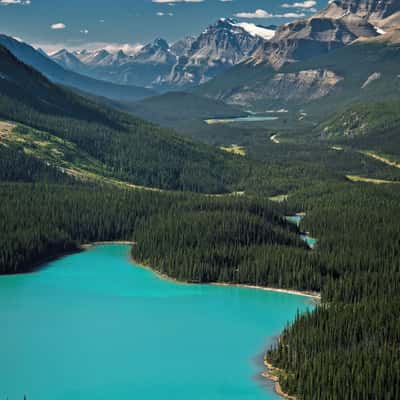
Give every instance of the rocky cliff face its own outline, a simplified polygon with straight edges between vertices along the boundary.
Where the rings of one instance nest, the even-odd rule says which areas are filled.
[[[333,0],[328,6],[328,8],[319,14],[329,18],[340,18],[345,14],[353,14],[358,16],[371,22],[375,22],[378,20],[384,19],[393,14],[400,11],[400,0]]]
[[[269,62],[274,68],[279,69],[284,64],[308,59],[348,45],[358,39],[373,38],[386,33],[385,29],[400,28],[400,0],[332,0],[327,8],[310,18],[283,25],[277,31],[274,38],[257,51],[254,57],[254,63]]]
[[[365,19],[352,14],[347,14],[339,18],[329,18],[322,15],[284,25],[278,29],[273,39],[267,43],[255,53],[253,62],[256,64],[263,62],[269,62],[274,68],[278,69],[286,63],[290,63],[305,60],[331,51],[349,44],[360,37],[374,37],[379,35],[375,27]]]
[[[322,69],[312,69],[291,73],[277,73],[270,79],[261,86],[245,89],[229,95],[225,100],[231,103],[245,105],[256,102],[263,99],[269,98],[281,103],[286,103],[300,101],[306,99],[309,101],[318,99],[327,95],[344,79],[333,71]]]
[[[244,25],[229,19],[220,19],[217,23],[207,28],[192,44],[186,55],[180,58],[165,81],[176,86],[181,86],[199,84],[208,80],[230,67],[252,56],[266,42],[267,38],[273,36],[274,31],[267,28],[256,27],[253,31],[247,27],[253,24]]]
[[[219,83],[217,78],[202,90],[203,94],[208,95],[207,90],[215,97],[234,103],[245,105],[257,104],[284,103],[290,102],[299,104],[322,98],[340,87],[346,87],[346,80],[340,76],[343,71],[333,69],[329,63],[322,68],[313,67],[313,58],[317,66],[320,57],[336,49],[344,48],[356,42],[400,43],[400,37],[400,0],[333,0],[326,9],[310,18],[285,24],[278,28],[273,38],[265,42],[243,66],[242,70],[236,69],[244,78],[235,77],[234,70]],[[364,89],[372,87],[380,82],[379,67],[363,78]],[[307,66],[301,71],[295,67],[296,62]],[[295,69],[296,73],[285,73]],[[271,74],[271,66],[276,72]]]

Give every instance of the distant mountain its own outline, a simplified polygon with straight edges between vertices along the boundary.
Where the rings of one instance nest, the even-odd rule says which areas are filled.
[[[345,14],[353,14],[370,21],[371,22],[377,22],[388,17],[393,14],[400,11],[400,2],[397,0],[332,0],[327,7],[320,15],[329,18],[340,18]]]
[[[273,39],[265,44],[254,57],[253,63],[269,62],[276,70],[286,63],[305,60],[331,51],[350,44],[358,38],[373,38],[385,33],[383,27],[390,24],[399,26],[400,1],[396,0],[334,0],[329,2],[327,7],[310,18],[285,24],[278,29]],[[398,15],[394,21],[394,14]],[[393,17],[387,21],[384,19]]]
[[[370,93],[373,88],[382,95],[393,92],[397,85],[398,48],[391,45],[400,41],[400,13],[396,12],[400,2],[389,0],[382,0],[378,2],[370,0],[338,1],[329,4],[327,8],[310,18],[285,24],[278,29],[272,39],[266,43],[249,59],[194,90],[196,93],[243,106],[251,105],[265,110],[265,107],[303,107],[309,103],[318,108],[328,104],[334,107]],[[337,105],[332,101],[333,97],[337,100]]]
[[[182,88],[205,82],[230,67],[250,57],[269,40],[275,35],[275,28],[258,26],[250,23],[240,23],[230,19],[220,19],[216,24],[210,26],[196,38],[188,37],[170,45],[164,39],[158,39],[142,48],[133,55],[127,55],[122,52],[113,55],[105,50],[93,52],[83,50],[69,53],[64,51],[51,55],[52,59],[65,68],[99,79],[105,80],[119,84],[138,85],[148,87],[168,89]]]
[[[16,57],[23,62],[39,71],[52,81],[56,83],[98,96],[106,97],[115,100],[120,100],[133,101],[153,95],[153,91],[140,87],[118,85],[90,78],[63,68],[59,64],[27,44],[16,40],[6,35],[0,35],[0,44],[9,50]],[[79,62],[65,52],[57,56],[74,66],[79,66]]]
[[[230,19],[220,19],[217,23],[208,27],[192,44],[186,55],[180,58],[165,81],[175,86],[197,85],[207,81],[232,66],[241,62],[250,57],[270,39],[274,36],[275,32],[274,30],[257,26],[249,23],[238,23]]]
[[[268,62],[277,70],[286,63],[305,60],[331,51],[349,44],[360,37],[374,37],[379,35],[377,28],[365,19],[355,14],[351,14],[346,12],[342,12],[341,16],[332,18],[328,17],[321,13],[308,19],[297,21],[283,25],[277,31],[274,38],[257,51],[253,58],[253,63],[258,64],[264,62]]]
[[[65,49],[63,49],[53,54],[52,53],[51,58],[59,64],[63,66],[65,69],[77,72],[78,73],[84,73],[86,69],[86,65],[82,63],[76,55],[70,52]]]
[[[90,51],[85,50],[70,52],[65,50],[51,55],[52,59],[63,67],[72,71],[81,73],[96,79],[103,80],[120,85],[137,85],[145,87],[157,86],[170,72],[178,57],[174,55],[168,43],[162,39],[157,39],[153,42],[143,47],[134,54],[130,55],[126,54],[121,50],[116,53],[111,53],[106,50]],[[178,51],[184,51],[178,49],[179,45],[174,48]]]
[[[273,69],[269,63],[258,64],[244,63],[237,66],[226,72],[223,77],[211,81],[195,89],[195,93],[207,96],[237,105],[256,108],[262,110],[280,108],[304,109],[311,113],[325,115],[359,100],[373,100],[377,98],[399,97],[400,91],[400,82],[398,68],[400,64],[400,32],[397,36],[393,32],[378,37],[356,41],[352,44],[311,59],[300,62],[286,64],[277,71]]]
[[[191,36],[186,37],[186,38],[179,40],[173,44],[172,45],[170,49],[171,49],[172,54],[174,54],[178,57],[186,56],[190,50],[192,45],[196,40],[196,38]]]

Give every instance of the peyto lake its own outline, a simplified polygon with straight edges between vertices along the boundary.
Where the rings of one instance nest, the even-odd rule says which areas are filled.
[[[135,266],[129,259],[130,246],[116,245],[101,245],[81,253],[68,256],[47,264],[40,270],[31,274],[0,277],[0,400],[22,400],[25,394],[28,400],[100,400],[129,399],[152,400],[168,399],[175,400],[265,400],[278,399],[271,384],[259,376],[262,370],[262,353],[288,322],[294,319],[297,311],[313,307],[308,297],[236,287],[180,284],[160,279],[149,270]]]

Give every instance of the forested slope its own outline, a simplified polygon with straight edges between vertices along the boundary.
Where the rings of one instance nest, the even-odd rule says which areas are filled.
[[[62,185],[48,184],[0,183],[0,191],[0,273],[13,273],[29,271],[37,262],[65,251],[77,250],[80,244],[95,241],[124,240],[143,240],[149,237],[155,240],[168,232],[163,228],[169,225],[183,228],[196,221],[200,233],[207,231],[202,243],[210,249],[213,231],[205,228],[213,221],[214,226],[227,221],[219,233],[219,240],[214,246],[221,251],[220,244],[234,251],[237,240],[243,244],[293,246],[306,253],[305,247],[299,241],[296,234],[277,214],[279,207],[265,201],[257,201],[244,198],[197,196],[191,194],[165,193],[136,190],[127,190],[105,187],[88,187],[80,184]],[[172,245],[167,241],[156,241],[157,245],[152,246],[151,255],[160,259],[165,257],[161,246]],[[173,249],[177,254],[178,262],[179,244],[175,243]],[[228,232],[232,238],[239,236],[230,242],[224,235]],[[179,237],[175,230],[167,234],[171,237]],[[187,268],[189,260],[184,260]]]
[[[320,261],[331,274],[330,278],[322,287],[322,305],[314,312],[298,317],[294,325],[287,328],[278,343],[267,355],[267,360],[285,371],[279,375],[284,390],[302,399],[361,399],[397,399],[400,395],[400,307],[400,232],[398,226],[400,215],[400,189],[396,186],[380,187],[365,185],[348,186],[341,185],[334,187],[321,187],[312,193],[302,193],[291,205],[305,208],[308,212],[304,229],[310,229],[319,240],[317,253]]]
[[[330,139],[343,142],[345,144],[364,149],[374,150],[395,155],[400,156],[400,101],[398,100],[389,100],[369,102],[359,102],[352,105],[344,111],[339,112],[334,116],[319,126],[317,131]]]
[[[0,47],[0,118],[18,122],[67,140],[106,166],[105,174],[135,184],[159,188],[205,192],[212,193],[229,191],[232,184],[237,183],[239,179],[234,158],[205,145],[195,143],[176,136],[172,131],[160,128],[142,120],[111,110],[54,85],[36,71],[20,62],[4,48]],[[239,170],[246,173],[246,166]]]

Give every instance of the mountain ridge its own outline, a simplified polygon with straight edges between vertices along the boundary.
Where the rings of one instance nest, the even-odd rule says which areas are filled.
[[[58,84],[77,89],[83,92],[87,92],[93,95],[105,97],[116,100],[128,100],[132,101],[141,99],[153,95],[153,91],[148,89],[136,86],[128,86],[118,85],[108,82],[97,80],[63,68],[59,64],[27,44],[14,39],[6,35],[0,34],[0,44],[6,48],[17,58],[21,61],[39,71],[52,81]]]
[[[82,51],[56,53],[49,56],[55,61],[65,68],[96,78],[120,84],[138,84],[142,86],[165,90],[172,89],[180,89],[207,81],[227,69],[251,56],[262,43],[272,38],[275,33],[275,27],[266,27],[245,22],[239,22],[233,19],[221,18],[216,23],[209,26],[196,37],[187,37],[170,45],[163,39],[159,38],[144,46],[132,55],[121,54],[117,62],[113,59],[113,55],[103,49],[94,52]]]

